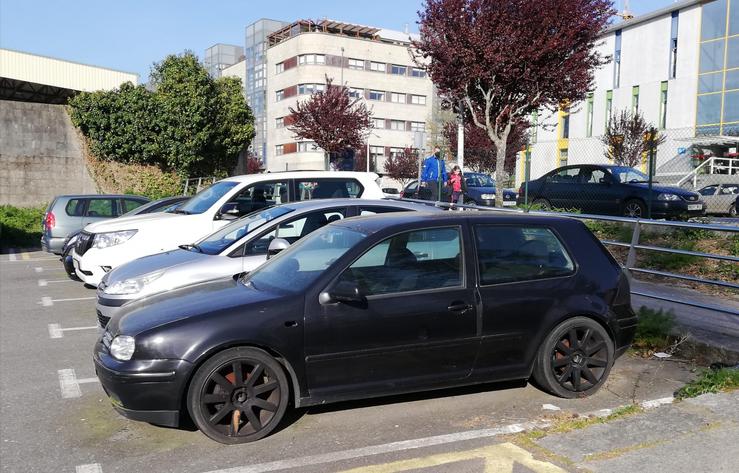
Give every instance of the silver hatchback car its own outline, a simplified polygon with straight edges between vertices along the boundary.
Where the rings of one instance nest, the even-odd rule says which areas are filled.
[[[113,315],[120,311],[124,304],[183,286],[215,279],[231,277],[254,269],[266,261],[270,244],[275,238],[292,243],[331,222],[349,217],[401,211],[443,211],[434,205],[390,200],[362,200],[345,198],[307,201],[283,204],[254,212],[189,245],[182,245],[179,249],[143,257],[115,268],[104,276],[97,288],[97,315],[100,326],[104,327]]]

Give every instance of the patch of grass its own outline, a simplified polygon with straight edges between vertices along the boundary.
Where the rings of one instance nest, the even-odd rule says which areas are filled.
[[[638,321],[636,333],[632,346],[635,350],[661,350],[670,345],[673,338],[671,332],[675,326],[674,315],[672,311],[665,312],[661,309],[657,311],[643,306],[638,311]]]
[[[585,222],[586,226],[601,240],[609,240],[630,243],[632,238],[633,232],[632,226],[619,223],[600,221],[594,221],[590,220]]]
[[[726,367],[718,369],[709,369],[702,372],[700,376],[681,388],[676,393],[676,398],[681,399],[696,397],[702,394],[711,393],[715,393],[739,389],[739,369]]]
[[[7,249],[12,247],[21,248],[30,248],[40,246],[40,239],[42,234],[41,229],[42,220],[46,206],[41,207],[29,208],[16,207],[8,205],[0,205],[0,249]]]
[[[626,453],[653,447],[667,443],[669,440],[664,440],[646,441],[633,445],[602,452],[588,454],[584,456],[584,462],[601,461],[618,457]]]
[[[548,433],[564,433],[589,427],[593,425],[604,424],[614,420],[642,412],[643,408],[636,404],[632,404],[615,409],[610,415],[599,417],[582,417],[565,419],[555,423],[548,431]]]

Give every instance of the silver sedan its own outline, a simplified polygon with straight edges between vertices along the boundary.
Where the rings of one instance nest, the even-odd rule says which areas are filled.
[[[183,245],[178,249],[140,258],[115,268],[104,276],[97,289],[97,316],[101,327],[126,304],[183,286],[215,279],[231,277],[254,269],[266,261],[270,244],[276,238],[283,242],[292,243],[330,222],[354,216],[403,211],[443,211],[431,205],[389,200],[328,199],[291,203],[272,207],[252,213],[189,245]]]
[[[731,183],[724,183],[709,185],[704,187],[698,191],[706,205],[706,214],[728,214],[735,218],[737,211],[735,202],[739,193],[739,183],[733,182]]]

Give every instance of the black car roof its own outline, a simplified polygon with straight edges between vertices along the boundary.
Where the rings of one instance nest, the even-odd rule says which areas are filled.
[[[404,212],[348,218],[332,223],[332,225],[351,229],[366,234],[372,234],[384,229],[402,227],[407,225],[412,226],[425,222],[435,225],[457,224],[466,219],[472,223],[511,224],[519,225],[524,224],[547,225],[556,226],[577,221],[569,217],[538,215],[514,212],[477,211],[475,212],[452,212],[438,213],[416,212]]]

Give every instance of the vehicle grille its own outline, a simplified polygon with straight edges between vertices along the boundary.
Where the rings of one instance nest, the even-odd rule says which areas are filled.
[[[75,246],[75,252],[80,256],[84,255],[87,250],[89,250],[92,245],[94,238],[94,234],[87,233],[82,231],[79,235],[77,242]]]
[[[111,317],[107,317],[102,314],[98,309],[97,311],[97,315],[98,321],[101,327],[105,328],[107,325]]]

